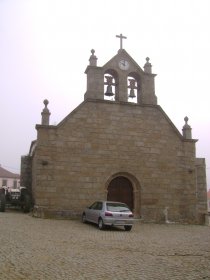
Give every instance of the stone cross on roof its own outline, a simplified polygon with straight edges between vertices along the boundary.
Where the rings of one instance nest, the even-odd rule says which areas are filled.
[[[124,49],[123,48],[122,40],[124,39],[127,39],[127,37],[126,37],[121,34],[120,35],[116,35],[117,38],[120,38],[120,49]]]

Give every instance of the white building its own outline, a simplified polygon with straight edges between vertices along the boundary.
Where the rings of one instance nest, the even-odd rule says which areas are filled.
[[[0,166],[0,187],[5,186],[8,188],[18,188],[20,185],[20,175],[18,174],[13,173],[5,169]]]

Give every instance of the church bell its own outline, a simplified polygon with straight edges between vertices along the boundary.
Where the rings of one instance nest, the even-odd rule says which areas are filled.
[[[136,97],[134,89],[137,89],[136,84],[136,80],[134,79],[128,79],[128,80],[130,83],[128,87],[129,89],[130,87],[130,93],[128,97],[131,98],[135,98]]]
[[[130,98],[135,98],[136,96],[134,90],[135,89],[130,89],[129,99]]]
[[[112,91],[112,87],[113,86],[109,85],[108,84],[107,89],[105,93],[106,96],[113,96],[114,95]]]

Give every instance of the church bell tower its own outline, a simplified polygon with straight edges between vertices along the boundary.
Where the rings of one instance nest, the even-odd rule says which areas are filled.
[[[157,98],[155,94],[155,83],[154,79],[156,75],[152,73],[152,66],[148,57],[147,56],[143,71],[141,68],[127,52],[123,48],[123,39],[127,38],[121,34],[115,36],[120,39],[120,48],[115,56],[109,60],[106,64],[101,67],[97,66],[97,58],[95,54],[95,50],[91,49],[91,55],[89,59],[89,64],[86,69],[85,73],[87,74],[87,90],[85,94],[84,99],[94,99],[107,100],[119,102],[130,102],[140,104],[146,104],[157,105]]]

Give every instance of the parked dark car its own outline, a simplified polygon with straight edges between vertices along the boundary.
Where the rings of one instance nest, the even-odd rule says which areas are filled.
[[[82,214],[82,221],[85,222],[91,222],[97,224],[99,229],[101,230],[105,228],[107,226],[123,226],[126,231],[130,231],[134,222],[134,216],[132,212],[129,208],[125,203],[110,201],[95,201],[91,206],[86,208]]]

